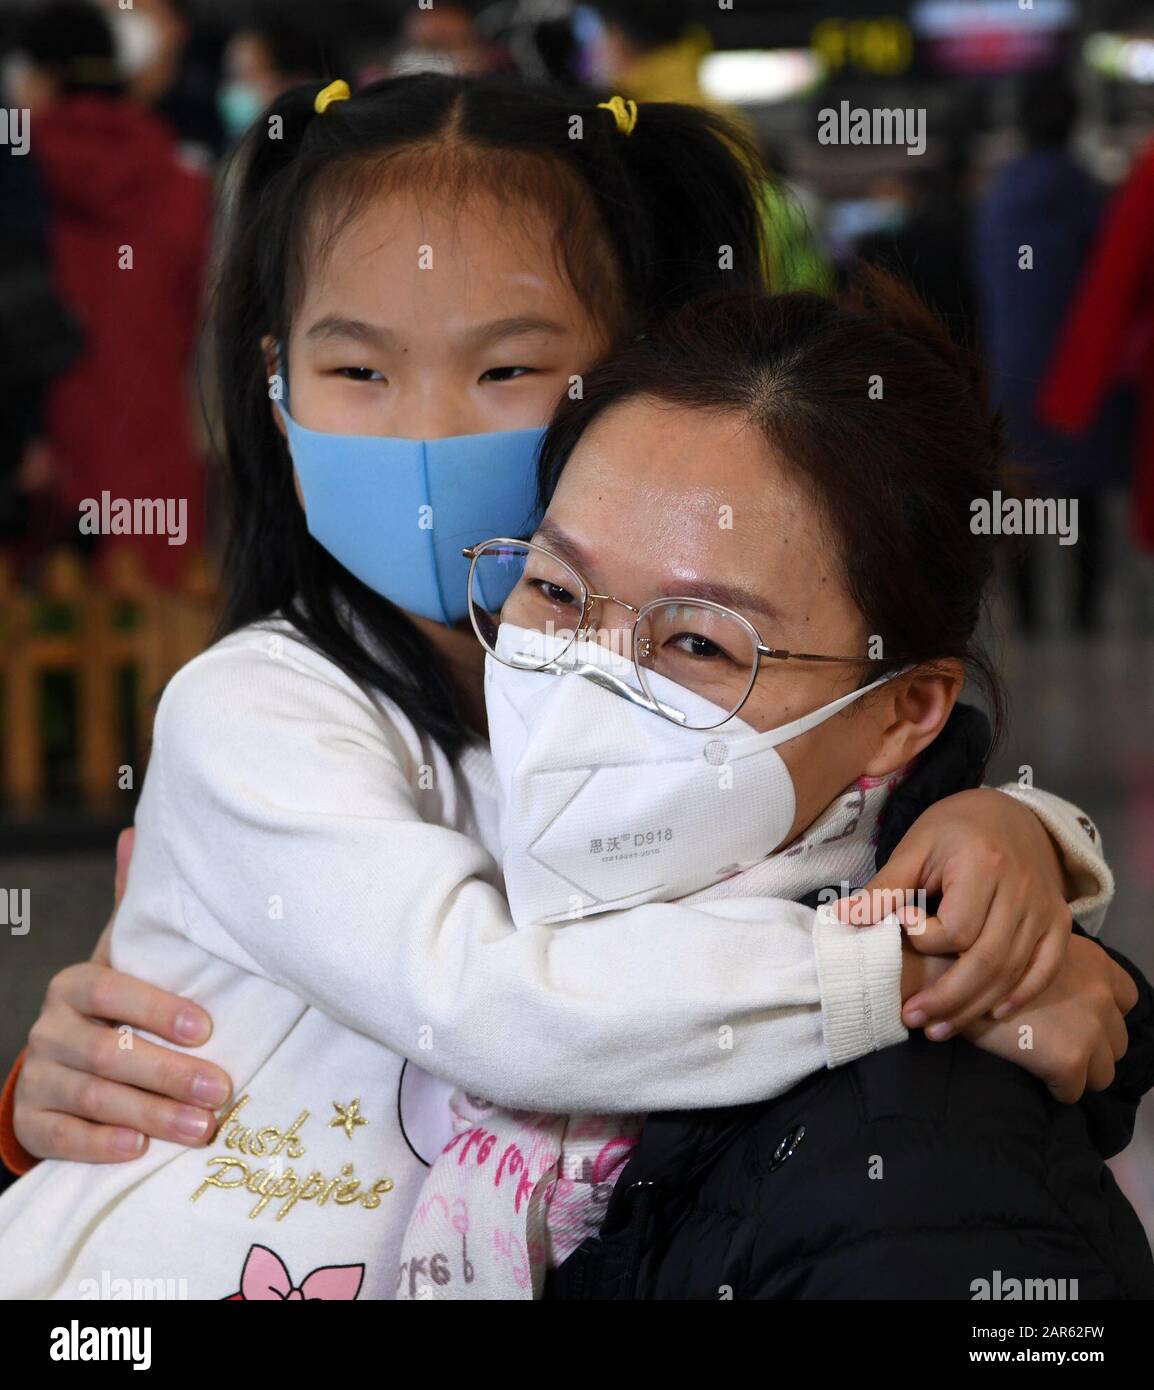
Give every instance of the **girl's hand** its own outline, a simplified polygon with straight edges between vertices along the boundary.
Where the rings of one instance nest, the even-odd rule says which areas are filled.
[[[978,1046],[1020,1066],[1043,1080],[1057,1100],[1074,1104],[1086,1089],[1104,1091],[1114,1080],[1115,1064],[1127,1050],[1128,1036],[1123,1016],[1137,1003],[1138,991],[1130,975],[1091,939],[1073,935],[1058,977],[1025,1009],[999,1022],[981,1018],[965,1029],[965,1036]]]
[[[1002,1018],[1038,997],[1055,979],[1062,967],[1073,927],[1061,859],[1047,831],[1031,810],[994,789],[973,789],[947,797],[926,810],[906,834],[883,869],[858,893],[839,904],[840,919],[863,926],[886,918],[911,888],[942,896],[937,916],[919,922],[916,912],[904,914],[909,943],[920,952],[934,955],[955,954],[960,958],[937,982],[907,1001],[902,1013],[908,1027],[926,1026],[927,1035],[937,1041],[954,1034],[988,1012]]]
[[[91,1162],[118,1162],[145,1152],[149,1135],[194,1147],[207,1143],[215,1127],[213,1111],[223,1105],[232,1091],[230,1077],[214,1064],[135,1037],[131,1049],[121,1049],[119,1024],[186,1046],[202,1046],[211,1036],[212,1020],[198,1005],[107,966],[107,926],[92,961],[67,967],[52,979],[39,1019],[33,1027],[15,1095],[14,1130],[21,1145],[36,1157]],[[118,847],[117,904],[121,898],[131,843],[123,841]]]

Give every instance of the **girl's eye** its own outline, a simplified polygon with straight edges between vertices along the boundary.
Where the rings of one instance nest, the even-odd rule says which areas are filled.
[[[378,371],[364,367],[346,367],[337,370],[337,374],[349,380],[360,382],[367,382],[375,380],[384,381],[383,375]]]
[[[500,382],[517,379],[524,375],[532,373],[535,369],[519,366],[491,368],[482,374],[481,380]]]

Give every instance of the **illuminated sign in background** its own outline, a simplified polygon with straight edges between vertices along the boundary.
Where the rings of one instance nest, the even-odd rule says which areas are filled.
[[[848,71],[863,75],[896,76],[908,71],[914,59],[915,43],[913,31],[901,17],[883,16],[875,18],[827,18],[816,24],[811,37],[811,48],[830,75],[836,76]]]

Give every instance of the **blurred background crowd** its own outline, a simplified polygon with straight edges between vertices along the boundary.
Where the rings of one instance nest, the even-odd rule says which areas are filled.
[[[35,886],[43,969],[0,981],[0,1064],[15,1052],[40,999],[30,983],[89,950],[108,904],[113,831],[129,820],[155,687],[208,638],[213,614],[213,558],[219,547],[210,406],[196,388],[198,337],[227,152],[274,97],[301,80],[342,76],[355,86],[392,74],[422,71],[519,74],[537,82],[720,107],[756,134],[775,179],[765,204],[778,287],[831,287],[862,257],[901,270],[985,361],[1025,493],[1078,503],[1077,543],[1040,535],[1007,549],[995,619],[1011,696],[1011,733],[995,774],[1026,775],[1081,804],[1097,821],[1120,884],[1109,940],[1154,972],[1154,77],[1154,4],[1136,0],[840,0],[588,0],[5,0],[0,15],[0,450],[0,846],[6,853],[1,878]],[[187,498],[186,544],[147,534],[85,535],[76,523],[81,502],[101,498]],[[822,139],[827,112],[904,111],[924,121],[925,147]],[[1147,1106],[1143,1138],[1121,1161],[1131,1195],[1154,1230],[1154,1162],[1154,1124]],[[111,216],[129,229],[130,277],[92,257]],[[23,153],[21,112],[30,112],[36,136]],[[1029,248],[1032,266],[1005,249]]]

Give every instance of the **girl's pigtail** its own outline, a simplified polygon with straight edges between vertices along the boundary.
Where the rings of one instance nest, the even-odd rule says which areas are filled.
[[[235,169],[235,190],[238,216],[258,199],[271,180],[295,159],[312,122],[318,119],[315,109],[316,96],[329,84],[322,81],[306,83],[289,89],[274,101],[253,124],[237,146],[230,162],[230,172]]]
[[[753,141],[721,116],[705,109],[667,103],[642,103],[630,134],[623,133],[610,110],[597,109],[595,115],[602,125],[601,136],[614,142],[624,175],[628,204],[615,211],[626,220],[616,244],[635,248],[634,275],[646,289],[644,309],[654,318],[697,294],[765,288],[765,265],[760,194],[767,176]]]
[[[212,415],[219,420],[222,436],[215,444],[220,457],[237,462],[229,468],[229,520],[225,567],[230,595],[245,594],[244,612],[231,600],[221,622],[221,636],[264,612],[280,608],[293,588],[293,542],[303,544],[304,522],[292,493],[291,468],[259,471],[255,460],[287,456],[270,411],[271,383],[265,363],[266,336],[282,332],[280,296],[268,280],[269,251],[284,256],[287,220],[277,209],[279,185],[300,154],[311,122],[318,119],[313,102],[325,83],[311,82],[284,92],[254,124],[234,151],[224,174],[221,223],[217,239],[221,260],[215,275],[210,306],[212,369],[216,399]],[[275,555],[257,544],[263,529],[275,524],[283,531],[286,517],[292,535]]]

